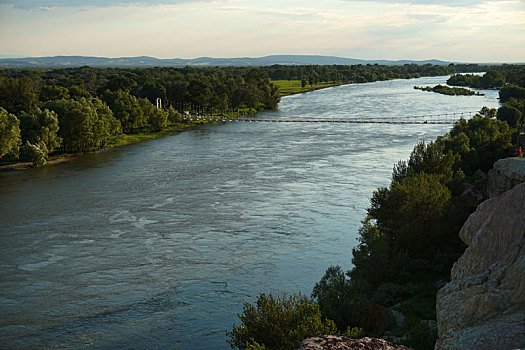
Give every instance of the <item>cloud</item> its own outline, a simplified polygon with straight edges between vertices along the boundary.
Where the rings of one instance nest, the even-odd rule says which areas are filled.
[[[22,0],[24,1],[16,0],[0,0],[0,5],[4,4],[13,6],[14,8],[27,10],[36,9],[49,9],[61,7],[111,7],[115,6],[138,5],[149,6],[173,4],[178,4],[188,2],[201,2],[207,0],[150,0],[146,1],[142,0]]]
[[[404,4],[429,5],[442,5],[454,7],[461,7],[478,5],[483,3],[490,2],[494,3],[499,2],[506,2],[509,0],[447,0],[340,0],[346,2],[364,2],[381,3]],[[522,0],[517,1],[523,1]]]
[[[113,57],[147,55],[161,58],[210,56],[221,57],[260,56],[279,53],[318,54],[377,59],[385,58],[396,59],[406,58],[421,59],[433,57],[449,60],[480,61],[516,61],[525,55],[525,10],[523,0],[493,1],[458,1],[402,0],[362,0],[358,1],[340,0],[215,0],[153,0],[149,1],[127,0],[116,1],[102,0],[20,0],[30,9],[15,8],[15,0],[0,0],[0,54],[15,53],[28,56],[81,54]]]

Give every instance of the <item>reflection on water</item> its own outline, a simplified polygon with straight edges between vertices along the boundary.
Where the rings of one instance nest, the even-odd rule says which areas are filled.
[[[346,269],[350,267],[350,255],[372,191],[389,183],[392,165],[400,159],[406,159],[415,143],[422,140],[429,141],[449,130],[447,125],[393,125],[231,123],[210,126],[153,141],[81,157],[71,162],[15,173],[0,173],[0,264],[0,348],[108,348],[121,347],[144,348],[226,348],[225,331],[234,323],[244,301],[253,301],[258,293],[302,291],[308,295],[329,264],[340,264]],[[389,117],[477,110],[482,106],[497,106],[497,92],[489,91],[486,97],[445,96],[414,90],[413,85],[433,85],[444,82],[445,77],[349,85],[283,98],[278,111],[265,113],[267,117],[337,118],[369,116]]]

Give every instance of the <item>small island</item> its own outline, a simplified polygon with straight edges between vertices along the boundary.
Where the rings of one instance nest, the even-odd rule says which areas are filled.
[[[484,96],[484,94],[470,90],[470,89],[458,87],[451,87],[443,85],[437,85],[433,87],[428,86],[424,87],[413,86],[415,90],[416,89],[424,91],[434,92],[446,95],[461,95],[470,96],[474,95],[479,96]]]

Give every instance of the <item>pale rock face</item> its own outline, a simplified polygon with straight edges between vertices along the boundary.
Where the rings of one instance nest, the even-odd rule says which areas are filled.
[[[516,185],[522,182],[525,182],[525,158],[504,158],[506,159],[501,159],[494,163],[493,169],[490,170],[488,175],[489,179],[488,192],[488,197],[493,197],[501,194],[512,188]]]
[[[437,293],[437,311],[439,339],[436,344],[436,349],[510,349],[525,348],[525,183],[521,183],[498,197],[490,198],[479,205],[475,213],[470,216],[460,231],[460,237],[468,246],[462,257],[455,263],[451,273],[451,281]]]

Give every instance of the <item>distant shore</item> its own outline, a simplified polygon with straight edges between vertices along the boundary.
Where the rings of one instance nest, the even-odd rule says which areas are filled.
[[[110,141],[108,147],[92,152],[97,152],[106,151],[127,145],[160,138],[167,136],[174,135],[184,131],[190,130],[196,127],[210,123],[210,121],[202,120],[198,120],[198,123],[187,124],[182,124],[157,132],[133,134],[124,134],[113,137]],[[301,80],[277,80],[279,81],[271,81],[280,87],[279,88],[283,87],[281,94],[282,97],[309,92],[336,86],[351,84],[352,83],[320,83],[311,85],[308,87],[301,87]],[[19,162],[15,163],[0,165],[0,173],[5,172],[9,172],[20,171],[35,168],[32,162]],[[75,159],[82,154],[72,155],[63,155],[51,156],[43,166],[58,164]]]

